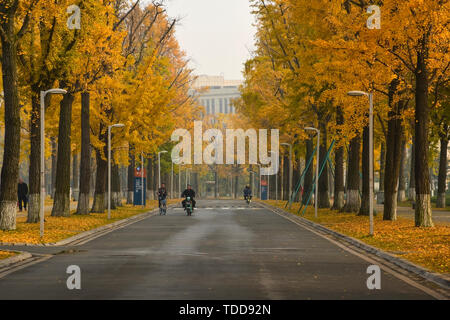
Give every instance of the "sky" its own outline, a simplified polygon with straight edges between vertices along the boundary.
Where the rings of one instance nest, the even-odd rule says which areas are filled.
[[[176,35],[181,47],[186,53],[187,58],[191,60],[190,66],[195,69],[195,74],[219,75],[223,74],[226,80],[242,80],[243,63],[249,58],[254,46],[254,36],[256,29],[252,26],[254,20],[251,14],[248,0],[166,0],[168,16],[182,18],[177,28]]]

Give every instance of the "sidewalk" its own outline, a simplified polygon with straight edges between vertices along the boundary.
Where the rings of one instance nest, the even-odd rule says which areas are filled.
[[[450,224],[450,211],[446,211],[441,209],[435,209],[434,207],[432,217],[433,215],[433,221],[436,222],[446,224]],[[410,207],[406,207],[398,206],[397,211],[398,216],[407,218],[414,219],[415,214],[415,210]],[[375,207],[376,212],[380,213],[381,215],[383,212],[383,205],[378,203]]]

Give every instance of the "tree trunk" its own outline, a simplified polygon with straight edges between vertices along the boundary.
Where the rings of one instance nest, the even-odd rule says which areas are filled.
[[[341,210],[345,206],[344,181],[344,148],[341,146],[336,149],[335,154],[335,172],[334,189],[335,189],[334,193],[334,197],[333,210]]]
[[[398,202],[402,202],[406,201],[406,192],[407,174],[406,170],[407,160],[407,148],[406,141],[405,137],[402,141],[401,146],[401,153],[400,168],[399,177],[398,198]]]
[[[410,174],[409,193],[409,199],[413,201],[415,200],[415,139],[414,134],[412,138],[411,153],[411,163]]]
[[[90,133],[90,92],[83,92],[81,95],[81,147],[80,170],[79,192],[77,208],[77,214],[85,215],[89,213],[90,186],[91,174],[91,156]]]
[[[428,159],[429,145],[428,134],[429,136],[429,114],[430,110],[428,106],[428,73],[426,69],[425,52],[418,52],[417,65],[417,70],[415,73],[416,82],[415,103],[415,137],[416,141],[415,160],[415,183],[416,191],[415,214],[415,225],[418,227],[433,227],[430,190],[430,183]]]
[[[384,187],[384,207],[383,220],[388,220],[395,221],[397,218],[398,178],[399,179],[401,151],[403,136],[402,120],[398,117],[403,107],[403,102],[400,101],[394,105],[394,110],[389,112],[388,129],[386,141],[387,142],[385,170]]]
[[[107,176],[107,161],[102,157],[102,150],[96,149],[96,174],[95,189],[94,200],[91,212],[94,213],[104,213],[106,209],[105,196],[106,192]],[[105,142],[106,138],[106,133],[102,133],[102,127],[101,125],[100,130],[99,140],[105,143],[105,145],[103,149],[104,154],[107,154],[107,144]]]
[[[236,174],[234,178],[234,199],[237,199],[238,195],[239,178],[239,165],[236,165],[235,170],[236,168]]]
[[[57,143],[55,137],[50,137],[51,143],[51,187],[49,191],[50,192],[50,196],[53,200],[54,198],[55,191],[56,177],[57,157]]]
[[[369,193],[370,189],[370,176],[369,172],[370,168],[369,163],[370,159],[369,136],[370,136],[369,132],[369,128],[367,125],[363,130],[363,140],[362,163],[362,191],[361,206],[358,215],[369,216],[370,212],[370,197]]]
[[[324,166],[318,182],[318,208],[330,208],[330,200],[328,178],[328,166],[326,162]],[[327,127],[326,123],[322,122],[320,123],[321,139],[320,147],[319,166],[320,171],[322,163],[326,160],[328,150],[327,143]]]
[[[78,201],[79,197],[79,192],[78,188],[79,184],[79,173],[78,168],[79,170],[78,159],[78,155],[76,154],[73,155],[72,170],[72,197],[74,201]]]
[[[385,144],[384,142],[381,143],[380,160],[379,181],[379,190],[377,196],[377,203],[379,204],[383,204],[384,202],[384,189],[385,169],[385,161],[386,157]]]
[[[147,198],[147,199],[152,200],[153,200],[156,190],[153,189],[153,183],[155,178],[156,180],[156,175],[154,172],[154,167],[152,158],[148,158],[147,161],[147,185],[146,187],[148,191]]]
[[[51,216],[62,216],[66,217],[70,216],[70,173],[71,151],[71,121],[72,105],[75,97],[70,93],[64,95],[63,99],[60,104],[59,134],[58,135],[58,150],[56,174],[55,193],[54,201]]]
[[[349,154],[347,178],[347,199],[346,204],[342,210],[346,212],[351,212],[358,213],[361,205],[360,194],[359,196],[360,180],[359,166],[360,160],[360,141],[361,139],[359,135],[358,135],[352,139],[350,143]]]
[[[194,190],[196,190],[196,194],[197,198],[200,196],[200,192],[199,179],[199,174],[196,172],[194,172],[193,175],[193,181],[194,179],[193,186]],[[165,173],[166,178],[167,180],[168,173]]]
[[[21,131],[19,98],[17,84],[18,80],[16,59],[17,57],[17,49],[15,41],[14,28],[14,23],[17,6],[6,8],[2,5],[0,24],[5,34],[0,33],[2,54],[1,58],[4,99],[4,143],[3,164],[1,174],[0,199],[0,230],[16,230],[16,224],[17,186],[19,175],[20,147],[20,137]]]
[[[27,223],[36,223],[39,221],[40,213],[40,149],[41,145],[40,124],[40,88],[32,87],[32,96],[31,98],[32,108],[29,125],[30,125],[30,146],[29,169],[29,197],[27,219]]]
[[[114,163],[112,166],[111,171],[111,197],[112,195],[111,203],[114,207],[114,209],[115,209],[122,206],[122,201],[120,191],[120,183],[119,168],[118,164]]]
[[[302,198],[301,198],[304,205],[306,205],[307,200],[309,192],[311,192],[312,188],[313,174],[314,162],[312,159],[309,167],[305,174],[304,181],[304,186]],[[313,155],[314,150],[313,141],[312,139],[307,139],[306,142],[306,163],[309,163],[308,162]]]
[[[305,161],[301,159],[300,154],[295,154],[295,159],[298,159],[294,164],[293,186],[293,194],[296,190],[297,184],[300,179],[302,172],[302,162],[304,166],[305,165]],[[302,201],[301,200],[301,194],[300,190],[293,201],[298,202]]]
[[[217,199],[218,197],[218,179],[217,166],[215,166],[214,177],[215,184],[214,185],[214,198]]]
[[[289,200],[290,195],[289,188],[290,167],[289,164],[290,164],[288,156],[284,156],[283,159],[283,176],[282,174],[283,180],[281,193],[282,195],[281,199],[286,201]]]
[[[134,155],[132,153],[132,147],[130,147],[129,154],[129,163],[127,171],[127,204],[133,204],[134,183],[134,177],[135,159]]]
[[[446,131],[445,134],[441,135],[440,144],[440,163],[439,167],[438,186],[438,192],[436,206],[438,208],[446,208],[446,187],[448,159],[447,160],[448,140],[448,136]],[[449,126],[446,124],[444,130],[447,131]]]
[[[335,160],[334,193],[333,210],[342,210],[345,205],[345,199],[344,176],[344,146],[337,146],[335,152]],[[336,113],[336,124],[338,128],[336,133],[339,137],[341,135],[341,131],[338,127],[344,125],[344,120],[342,108],[338,105]]]
[[[159,188],[158,183],[158,170],[159,170],[158,166],[158,162],[156,161],[157,157],[155,154],[154,159],[156,159],[152,161],[153,166],[152,167],[152,175],[148,178],[152,180],[152,194],[150,199],[157,199],[156,194],[156,193]]]

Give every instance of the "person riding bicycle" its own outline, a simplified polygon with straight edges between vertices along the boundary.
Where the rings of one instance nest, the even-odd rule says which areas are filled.
[[[245,187],[243,192],[244,194],[244,199],[245,199],[249,198],[251,201],[252,196],[252,192],[250,187],[249,185],[245,185],[247,186]]]
[[[189,186],[188,184],[187,189],[184,190],[181,196],[181,197],[185,199],[182,201],[182,205],[184,209],[185,208],[186,198],[189,196],[192,202],[192,207],[194,210],[196,202],[194,199],[195,197],[195,192],[192,188],[190,184]]]
[[[167,192],[166,188],[165,183],[162,183],[160,188],[158,190],[158,195],[159,206],[160,208],[162,204],[165,208],[166,206]]]

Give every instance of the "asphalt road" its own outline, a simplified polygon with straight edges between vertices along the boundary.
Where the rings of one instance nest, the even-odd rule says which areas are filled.
[[[80,246],[74,247],[75,252],[58,254],[47,260],[9,274],[0,279],[0,300],[11,299],[184,299],[192,300],[215,299],[428,299],[432,297],[413,286],[383,271],[381,277],[381,290],[368,290],[366,283],[368,275],[366,271],[370,263],[322,237],[254,204],[249,209],[243,201],[198,201],[198,208],[192,217],[186,217],[180,208],[170,209],[167,216],[154,216],[110,233]],[[68,290],[66,268],[71,265],[78,265],[81,270],[81,290]],[[42,250],[60,251],[67,248],[51,248]]]

